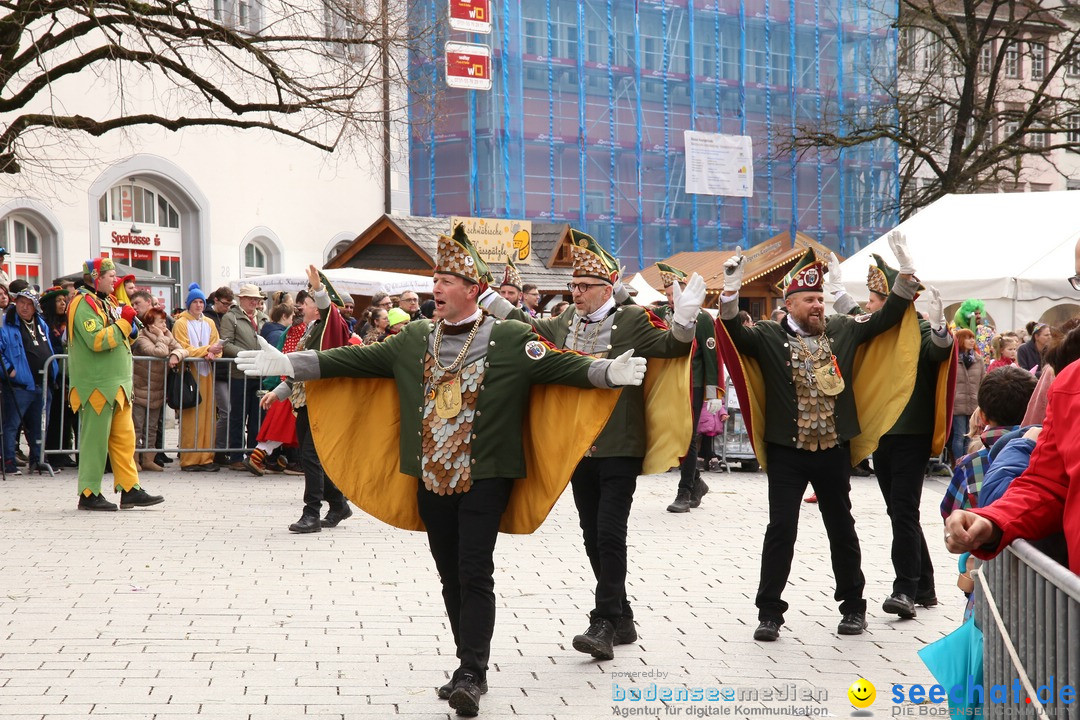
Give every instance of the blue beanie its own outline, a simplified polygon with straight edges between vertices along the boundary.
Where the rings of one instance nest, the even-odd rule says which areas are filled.
[[[194,300],[201,300],[206,301],[206,296],[200,287],[198,283],[190,283],[187,296],[185,300],[185,309],[188,309]]]

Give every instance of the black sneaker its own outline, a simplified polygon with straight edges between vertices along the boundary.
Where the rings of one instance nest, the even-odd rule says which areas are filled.
[[[572,643],[575,650],[588,654],[597,659],[608,660],[614,659],[613,644],[615,629],[612,622],[604,618],[594,617],[589,627],[585,633],[574,637]]]
[[[843,615],[842,619],[838,625],[838,634],[845,635],[857,635],[862,634],[867,627],[865,612],[859,612],[857,613],[850,613]]]
[[[146,507],[156,505],[164,502],[164,497],[151,495],[140,487],[135,487],[131,491],[121,490],[120,509],[128,509],[136,507]]]
[[[316,533],[321,531],[322,527],[321,522],[318,516],[312,516],[305,514],[296,522],[290,525],[288,529],[294,533]]]
[[[895,593],[883,602],[882,608],[884,612],[897,615],[903,619],[911,619],[916,617],[915,602],[908,596],[901,593]]]
[[[754,633],[754,640],[759,641],[776,641],[779,637],[780,628],[782,623],[772,620],[762,620],[759,624]]]
[[[168,464],[174,462],[172,458],[168,457],[165,453],[157,453],[154,458],[154,462],[158,464],[163,466]]]
[[[689,492],[680,490],[674,502],[667,507],[667,512],[678,513],[683,513],[688,512],[691,506],[691,498]]]
[[[442,700],[448,700],[453,690],[454,682],[452,678],[449,682],[437,689],[438,698]],[[486,694],[488,691],[488,685],[485,679],[480,681],[479,686],[481,694]]]
[[[78,510],[97,511],[118,511],[117,505],[107,500],[100,494],[92,494],[88,496],[80,494],[78,504]]]
[[[709,487],[701,477],[698,477],[690,493],[690,508],[696,508],[700,506],[703,496],[709,492]]]
[[[453,682],[453,689],[449,696],[448,701],[450,707],[454,708],[458,716],[473,717],[478,714],[480,700],[482,692],[480,679],[471,672],[459,670]]]
[[[347,501],[343,508],[337,509],[331,508],[321,522],[322,528],[334,528],[342,521],[352,516],[353,512]]]
[[[636,642],[638,638],[633,618],[632,616],[621,616],[615,625],[615,629],[613,639],[613,645],[619,645],[630,644]]]

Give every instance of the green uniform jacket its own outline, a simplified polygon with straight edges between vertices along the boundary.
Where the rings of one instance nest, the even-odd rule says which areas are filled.
[[[953,351],[952,344],[941,347],[934,343],[930,323],[925,320],[920,320],[919,327],[921,338],[915,385],[907,405],[895,424],[886,434],[890,435],[909,434],[932,434],[935,427],[935,414],[937,389],[942,363],[953,359]]]
[[[112,314],[119,307],[113,297],[103,298],[85,288],[80,288],[68,312],[68,372],[71,391],[77,395],[78,401],[71,404],[74,409],[86,404],[94,390],[100,391],[109,405],[113,403],[121,386],[130,402],[132,395],[133,360],[130,345],[131,323]]]
[[[719,362],[715,332],[715,321],[712,315],[703,309],[698,312],[695,334],[695,345],[691,363],[692,383],[693,388],[701,388],[719,385]],[[664,306],[661,317],[670,325],[673,312],[672,306]],[[724,388],[718,388],[718,396],[723,394]]]
[[[637,305],[621,305],[615,310],[610,344],[605,357],[614,358],[629,350],[634,350],[634,356],[643,357],[676,358],[685,356],[690,352],[691,344],[678,341],[656,315]],[[595,442],[590,453],[591,457],[645,457],[647,448],[645,413],[645,385],[625,387],[607,424]],[[559,317],[536,319],[515,308],[507,318],[530,323],[537,333],[551,341],[557,348],[565,348],[575,309],[571,304]]]
[[[766,413],[764,433],[765,441],[794,448],[797,443],[797,402],[792,371],[790,344],[796,340],[779,323],[763,320],[748,328],[736,318],[721,320],[737,350],[756,359],[760,365],[765,384]],[[836,397],[835,420],[838,441],[847,442],[861,433],[853,389],[853,368],[857,346],[884,332],[901,321],[912,302],[891,292],[883,307],[875,313],[854,318],[849,315],[832,315],[827,318],[825,331],[845,382],[845,389]]]
[[[521,429],[525,418],[530,388],[534,384],[553,383],[593,389],[587,373],[594,360],[578,354],[559,351],[542,342],[527,324],[491,318],[487,322],[494,322],[486,355],[485,374],[477,402],[471,447],[473,481],[488,478],[519,478],[527,476]],[[421,477],[421,439],[425,384],[424,361],[434,323],[426,319],[410,323],[399,333],[382,342],[363,346],[347,346],[317,353],[321,379],[340,377],[368,378],[381,377],[394,378],[398,390],[401,419],[400,446],[400,470],[403,475]],[[526,354],[526,343],[537,342],[530,348],[538,358]],[[537,344],[544,348],[543,354],[537,352]]]

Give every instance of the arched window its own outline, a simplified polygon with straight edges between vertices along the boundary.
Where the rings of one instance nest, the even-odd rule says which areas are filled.
[[[102,250],[118,262],[139,269],[171,277],[179,283],[182,239],[180,230],[181,216],[173,202],[154,185],[140,178],[127,177],[109,188],[99,199],[99,218],[103,225]]]
[[[267,274],[267,254],[260,244],[253,242],[249,242],[244,249],[244,266],[243,277],[253,277]]]
[[[21,278],[35,286],[41,287],[42,251],[41,234],[26,217],[12,213],[0,220],[0,245],[8,251],[3,267],[10,280]]]
[[[328,255],[327,260],[334,258],[348,248],[352,244],[353,240],[343,240],[332,247]]]

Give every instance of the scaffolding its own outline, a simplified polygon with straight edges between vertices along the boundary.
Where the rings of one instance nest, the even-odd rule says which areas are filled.
[[[860,0],[494,0],[492,35],[447,34],[444,0],[419,0],[411,20],[444,28],[411,56],[412,92],[429,94],[440,87],[436,123],[414,123],[410,138],[411,207],[414,213],[566,221],[591,233],[632,266],[642,267],[682,251],[752,246],[783,231],[802,232],[848,255],[896,224],[898,148],[884,141],[839,152],[781,153],[777,146],[801,124],[820,124],[825,114],[868,112],[890,102],[890,93],[874,84],[895,74],[895,0],[883,4]],[[687,194],[684,189],[683,131],[688,130],[752,136],[754,151],[754,197],[747,199]],[[448,39],[487,42],[492,46],[494,87],[489,93],[444,88],[442,46]]]

